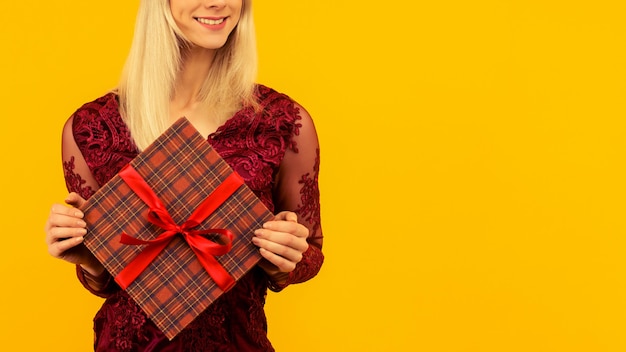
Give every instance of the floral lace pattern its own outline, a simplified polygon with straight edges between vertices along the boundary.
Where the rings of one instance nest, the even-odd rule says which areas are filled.
[[[114,176],[121,168],[127,164],[138,154],[138,150],[130,136],[130,132],[119,116],[118,103],[115,95],[109,94],[91,103],[86,104],[73,114],[73,130],[74,138],[79,145],[80,150],[96,182],[101,186]],[[97,115],[101,118],[93,118]]]
[[[108,331],[112,344],[107,342],[103,347],[97,346],[97,349],[104,349],[114,347],[114,351],[127,352],[137,350],[137,346],[144,344],[149,341],[147,334],[138,327],[142,327],[146,322],[147,318],[138,306],[134,304],[128,295],[118,295],[117,297],[108,299],[108,309],[104,309],[100,310],[94,319],[94,325],[96,330],[103,330]],[[108,344],[113,345],[109,347],[104,347]],[[106,342],[101,340],[95,342]]]
[[[80,174],[75,171],[75,158],[71,157],[69,161],[63,161],[64,175],[67,189],[73,190],[85,199],[89,198],[94,194],[94,190],[90,186],[86,185],[86,180],[83,179]]]
[[[80,269],[76,272],[85,287],[93,293],[107,298],[94,320],[94,328],[96,335],[95,347],[97,351],[274,351],[267,337],[267,322],[263,308],[268,288],[278,291],[289,284],[306,281],[317,274],[324,259],[321,249],[322,239],[319,216],[319,192],[318,188],[319,150],[316,133],[303,130],[302,118],[311,118],[290,98],[264,86],[257,86],[257,97],[262,110],[258,112],[251,108],[243,108],[210,135],[207,140],[232,168],[244,178],[245,182],[272,212],[290,210],[295,212],[311,233],[309,250],[304,253],[302,260],[289,275],[287,283],[277,285],[270,280],[262,269],[257,267],[240,279],[235,286],[216,301],[173,340],[169,341],[144,314],[126,293],[111,280],[108,286],[97,293],[87,285]],[[68,152],[64,151],[64,169],[68,190],[78,192],[86,199],[139,153],[119,113],[117,95],[110,93],[86,104],[73,114],[71,128],[76,150],[71,150],[72,143],[68,143]],[[314,160],[300,160],[299,151],[307,148],[312,151],[306,155],[318,155]],[[287,177],[277,177],[281,168],[294,174]],[[291,151],[289,161],[285,156],[287,151]]]
[[[318,147],[316,150],[316,156],[313,176],[309,173],[304,174],[299,182],[302,186],[301,191],[301,206],[295,211],[298,213],[307,221],[312,224],[312,232],[316,233],[320,226],[321,221],[319,212],[320,206],[319,200],[320,196],[318,185],[318,180],[320,157],[320,151]]]

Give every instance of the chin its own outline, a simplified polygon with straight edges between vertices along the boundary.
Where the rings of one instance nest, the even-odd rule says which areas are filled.
[[[192,42],[195,47],[204,49],[209,50],[216,50],[221,48],[225,46],[226,42],[226,39],[225,41],[221,41],[217,42],[216,41],[206,42]]]

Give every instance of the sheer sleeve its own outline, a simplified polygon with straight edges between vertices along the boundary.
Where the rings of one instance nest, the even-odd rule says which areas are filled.
[[[62,141],[62,159],[66,186],[69,192],[75,192],[85,199],[89,199],[99,187],[98,183],[93,176],[75,140],[73,130],[74,115],[68,119],[63,128]],[[106,270],[102,275],[95,277],[83,271],[80,265],[76,265],[76,270],[78,278],[85,288],[95,295],[102,297],[106,297],[116,290],[116,285]],[[101,285],[101,288],[97,290],[92,287]]]
[[[285,280],[270,282],[270,289],[274,291],[280,291],[289,284],[307,281],[318,273],[322,265],[324,258],[321,248],[323,240],[320,215],[320,196],[318,184],[320,153],[318,138],[312,118],[304,108],[296,104],[300,117],[291,145],[286,151],[277,174],[274,192],[274,202],[276,212],[285,211],[294,211],[298,216],[298,221],[309,229],[309,236],[307,240],[309,244],[308,250],[304,252],[301,262],[297,264],[295,270],[288,274]]]
[[[73,126],[74,116],[71,116],[64,125],[62,139],[62,150],[63,166],[66,185],[69,192],[75,192],[85,199],[90,198],[99,187],[88,166],[74,138],[73,131]]]

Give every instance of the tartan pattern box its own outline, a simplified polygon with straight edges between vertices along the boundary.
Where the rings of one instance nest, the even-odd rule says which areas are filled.
[[[181,118],[148,147],[130,162],[129,166],[141,177],[158,198],[176,224],[184,224],[197,207],[202,203],[228,178],[239,177],[185,118]],[[169,339],[174,337],[224,292],[200,263],[194,251],[182,235],[174,235],[167,245],[125,289],[130,296]],[[121,176],[122,170],[94,194],[83,207],[88,230],[84,243],[119,284],[118,275],[150,245],[132,245],[121,243],[122,234],[144,241],[154,240],[166,231],[149,220],[151,209]],[[273,215],[252,192],[244,183],[193,230],[228,229],[233,235],[232,246],[226,254],[210,256],[237,281],[261,259],[258,249],[251,241],[254,230],[261,228],[264,222],[272,219]]]

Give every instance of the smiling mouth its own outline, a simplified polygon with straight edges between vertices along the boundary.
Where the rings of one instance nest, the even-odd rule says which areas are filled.
[[[211,19],[203,18],[195,18],[195,20],[203,24],[210,25],[218,25],[224,22],[226,18],[223,18],[215,20]]]

